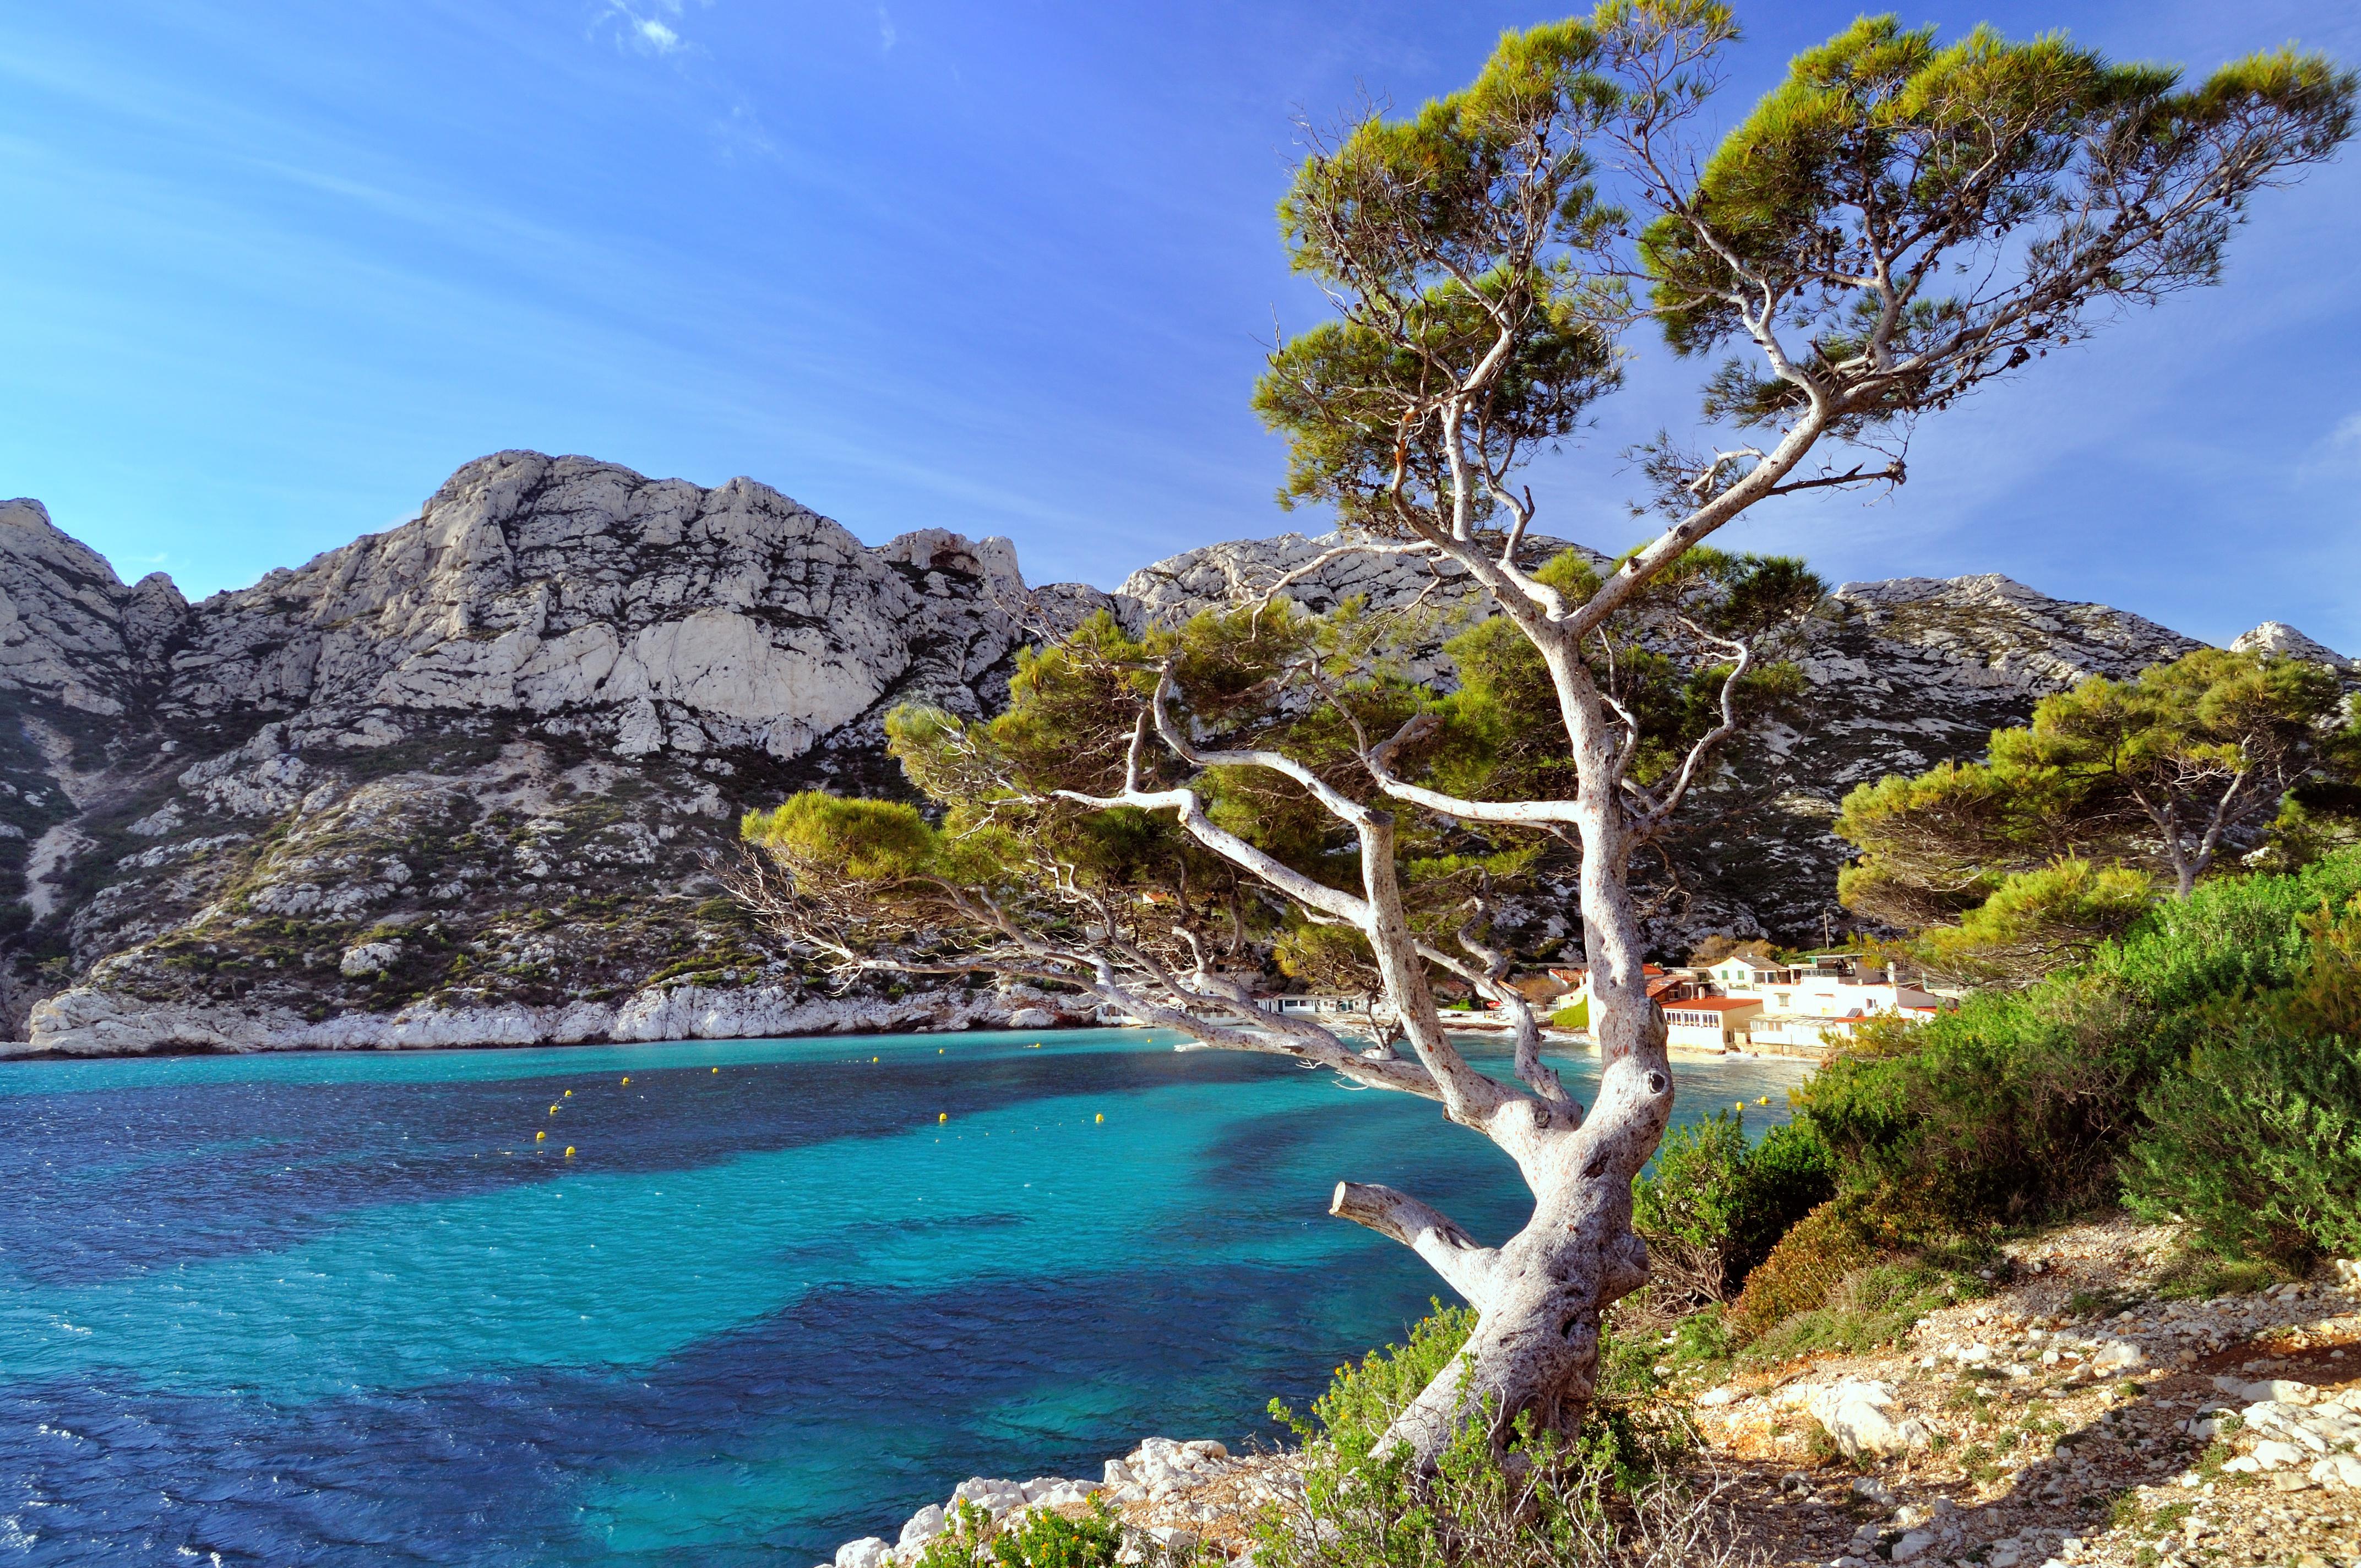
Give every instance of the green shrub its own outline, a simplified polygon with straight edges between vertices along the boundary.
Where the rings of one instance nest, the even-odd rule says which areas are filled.
[[[1550,1024],[1556,1028],[1567,1030],[1581,1030],[1588,1027],[1588,1004],[1586,1000],[1553,1013],[1550,1017]]]
[[[1301,1493],[1267,1510],[1255,1530],[1258,1563],[1268,1568],[1597,1568],[1715,1560],[1728,1535],[1728,1519],[1685,1492],[1654,1463],[1671,1445],[1631,1417],[1622,1392],[1650,1382],[1644,1346],[1602,1343],[1599,1400],[1584,1430],[1569,1442],[1518,1422],[1508,1463],[1493,1449],[1486,1420],[1464,1425],[1429,1475],[1416,1475],[1406,1449],[1379,1456],[1377,1447],[1391,1420],[1463,1349],[1477,1314],[1438,1306],[1435,1314],[1414,1328],[1408,1343],[1342,1367],[1306,1420],[1274,1401],[1271,1409],[1304,1442]]]
[[[2126,1201],[2142,1216],[2185,1218],[2207,1245],[2226,1254],[2297,1259],[2329,1251],[2345,1256],[2361,1252],[2361,1056],[2343,1039],[2294,1036],[2257,1025],[2196,1051],[2189,1069],[2158,1086],[2145,1102],[2154,1124],[2132,1146],[2125,1170]]]
[[[1771,1323],[1747,1348],[1747,1360],[1775,1363],[1811,1354],[1855,1354],[1897,1341],[1921,1315],[1970,1293],[1967,1279],[1927,1257],[1912,1257],[1866,1265],[1841,1276],[1819,1304]]]
[[[2125,1198],[2143,1215],[2184,1217],[2205,1245],[2223,1253],[2296,1261],[2323,1252],[2361,1254],[2361,898],[2337,916],[2324,908],[2301,923],[2307,941],[2302,965],[2286,990],[2210,1010],[2212,1031],[2196,1044],[2181,1069],[2165,1075],[2141,1102],[2149,1125],[2133,1144],[2125,1165]]]
[[[1879,1251],[1842,1200],[1830,1200],[1816,1208],[1788,1232],[1752,1273],[1727,1316],[1730,1333],[1740,1343],[1751,1342],[1788,1317],[1822,1307],[1848,1275],[1878,1260]]]
[[[1761,1264],[1795,1224],[1835,1194],[1835,1159],[1831,1150],[1810,1124],[1798,1122],[1773,1128],[1751,1150],[1744,1164],[1730,1238],[1739,1283]]]
[[[2162,905],[2085,967],[2017,992],[1972,995],[1960,1009],[1828,1064],[1799,1097],[1802,1116],[1835,1154],[1839,1183],[1904,1234],[2070,1212],[2115,1197],[2125,1149],[2147,1129],[2154,1108],[2146,1098],[2221,1031],[2210,1010],[2230,999],[2284,990],[2307,968],[2309,916],[2361,891],[2361,853],[2343,851],[2291,875],[2224,879],[2202,885],[2188,901]]]
[[[1313,1403],[1309,1422],[1274,1399],[1269,1413],[1307,1441],[1315,1436],[1355,1460],[1367,1457],[1399,1412],[1457,1356],[1475,1329],[1478,1315],[1474,1308],[1444,1306],[1439,1299],[1432,1299],[1433,1314],[1412,1326],[1407,1344],[1367,1353],[1360,1363],[1338,1366],[1327,1392]]]
[[[929,1541],[918,1559],[917,1568],[1114,1568],[1124,1543],[1124,1528],[1104,1504],[1094,1497],[1088,1514],[1071,1520],[1045,1509],[1026,1510],[1006,1527],[996,1529],[990,1516],[973,1504],[961,1503],[950,1528]]]
[[[1834,1193],[1833,1157],[1826,1145],[1809,1125],[1792,1124],[1773,1129],[1758,1145],[1748,1142],[1741,1113],[1724,1111],[1667,1135],[1649,1169],[1634,1183],[1634,1225],[1657,1254],[1676,1256],[1686,1276],[1702,1270],[1709,1277],[1695,1282],[1703,1294],[1719,1300],[1737,1289],[1791,1227]]]
[[[1665,1462],[1688,1443],[1688,1430],[1656,1402],[1649,1343],[1602,1333],[1596,1398],[1581,1431],[1565,1439],[1518,1420],[1506,1460],[1492,1446],[1488,1421],[1468,1421],[1426,1477],[1414,1473],[1407,1450],[1376,1453],[1393,1419],[1466,1349],[1477,1313],[1435,1303],[1435,1313],[1410,1331],[1410,1343],[1387,1347],[1337,1371],[1306,1420],[1273,1399],[1269,1410],[1303,1442],[1303,1488],[1256,1525],[1257,1561],[1266,1568],[1438,1568],[1485,1563],[1485,1568],[1613,1568],[1629,1548],[1664,1549],[1668,1564],[1727,1523],[1681,1490]]]

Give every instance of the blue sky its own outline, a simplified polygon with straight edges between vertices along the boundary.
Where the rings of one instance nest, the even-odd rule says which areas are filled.
[[[0,493],[34,495],[129,577],[163,568],[194,596],[238,585],[405,517],[460,462],[504,446],[586,453],[705,484],[752,474],[877,541],[929,524],[1015,537],[1029,577],[1114,583],[1134,566],[1196,543],[1301,526],[1271,505],[1282,455],[1246,400],[1269,334],[1318,320],[1320,301],[1286,272],[1270,213],[1295,157],[1293,116],[1332,117],[1366,90],[1406,107],[1469,77],[1500,28],[1562,14],[1547,6],[1334,0],[1140,5],[769,0],[79,0],[0,11]],[[1903,492],[1802,503],[1734,531],[1730,543],[1804,553],[1831,579],[2001,571],[2059,596],[2104,600],[2217,641],[2270,617],[2361,653],[2361,160],[2351,159],[2259,203],[2221,289],[2173,301],[1922,429]],[[2119,56],[2210,64],[2290,38],[2361,61],[2361,5],[2284,0],[1940,4],[1904,19],[2067,30]],[[1647,352],[1591,441],[1543,466],[1543,528],[1612,549],[1631,542],[1619,448],[1690,413],[1696,369]],[[1754,0],[1725,104],[1733,114],[1856,5]]]

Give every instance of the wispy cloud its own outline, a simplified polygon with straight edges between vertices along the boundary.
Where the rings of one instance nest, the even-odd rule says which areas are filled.
[[[712,51],[690,37],[684,25],[714,4],[714,0],[601,0],[590,26],[591,36],[609,35],[617,49],[664,61],[707,103],[719,102],[723,112],[708,123],[721,157],[731,159],[742,153],[775,158],[778,149],[750,99],[718,62]]]
[[[876,8],[876,16],[881,42],[881,52],[890,53],[897,42],[898,33],[885,6],[880,4]]]
[[[2361,471],[2361,410],[2347,415],[2313,445],[2298,470],[2298,478],[2312,479],[2344,476]]]
[[[659,58],[682,54],[692,48],[675,24],[681,19],[686,0],[609,0],[598,13],[593,27],[613,27],[619,46],[626,46],[641,54]]]

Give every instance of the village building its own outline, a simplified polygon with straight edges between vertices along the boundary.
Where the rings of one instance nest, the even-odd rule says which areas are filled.
[[[1710,988],[1689,971],[1668,971],[1657,964],[1643,964],[1648,997],[1662,1005],[1706,992]],[[1557,999],[1559,1007],[1587,1006],[1591,999],[1589,970],[1586,967],[1561,967],[1549,970],[1551,977],[1571,987]]]
[[[1261,995],[1256,999],[1256,1007],[1265,1012],[1288,1015],[1332,1014],[1366,1012],[1364,998],[1325,993],[1314,994]]]
[[[1706,968],[1713,989],[1730,998],[1756,1000],[1763,1006],[1746,1030],[1749,1046],[1758,1048],[1818,1051],[1850,1036],[1861,1021],[1883,1015],[1929,1019],[1947,1004],[1946,1000],[1903,980],[1891,964],[1877,968],[1858,953],[1823,951],[1784,961],[1757,955],[1733,954]]]
[[[1747,1028],[1763,1012],[1763,1003],[1757,999],[1706,996],[1677,1000],[1664,1004],[1668,1046],[1725,1051],[1743,1047]]]

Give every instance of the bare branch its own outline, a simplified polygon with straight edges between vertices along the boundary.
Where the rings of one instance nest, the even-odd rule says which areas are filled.
[[[1340,1182],[1334,1191],[1330,1212],[1375,1231],[1410,1247],[1470,1304],[1481,1308],[1489,1305],[1499,1258],[1499,1250],[1479,1245],[1462,1227],[1422,1201],[1386,1186]]]

